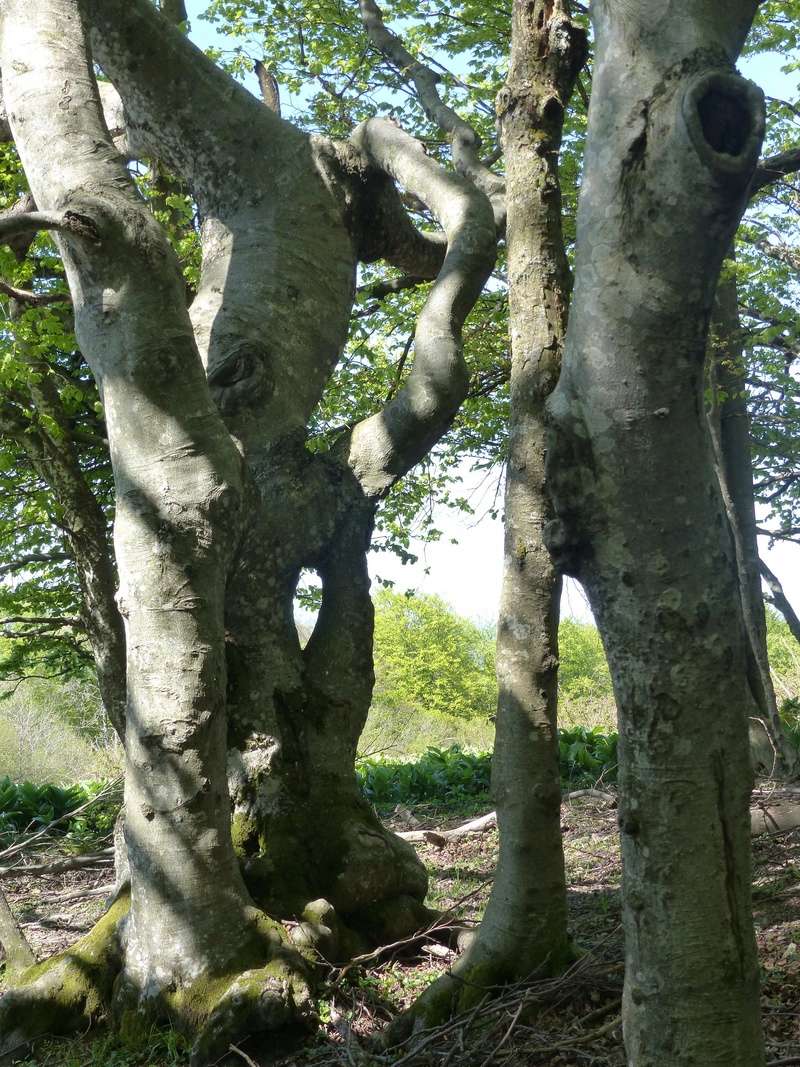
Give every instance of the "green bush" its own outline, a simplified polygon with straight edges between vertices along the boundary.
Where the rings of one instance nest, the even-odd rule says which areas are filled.
[[[80,783],[66,787],[49,783],[37,784],[28,781],[16,782],[5,776],[0,781],[0,839],[12,837],[25,832],[35,832],[54,821],[65,817],[108,788],[108,783],[100,782]],[[120,797],[112,793],[70,819],[66,819],[52,830],[56,834],[67,837],[77,844],[108,834],[113,827],[120,805]]]
[[[455,745],[447,749],[431,747],[416,761],[396,761],[372,758],[361,759],[357,767],[357,778],[364,796],[378,807],[436,801],[451,804],[465,798],[488,794],[491,771],[491,753],[470,753]],[[617,781],[617,734],[605,734],[598,728],[575,727],[569,730],[559,731],[559,759],[562,784],[566,790],[592,787],[598,783],[611,784]]]

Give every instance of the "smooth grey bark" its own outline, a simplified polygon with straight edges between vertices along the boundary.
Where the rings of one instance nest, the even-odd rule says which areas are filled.
[[[506,469],[504,574],[498,623],[497,668],[499,694],[491,781],[500,833],[500,854],[490,899],[476,936],[449,973],[435,982],[389,1030],[390,1041],[404,1037],[412,1027],[435,1024],[454,1012],[468,1009],[502,983],[560,971],[575,954],[567,927],[567,901],[562,837],[557,722],[558,625],[561,578],[544,543],[544,529],[552,516],[545,479],[546,435],[545,402],[558,380],[571,284],[562,228],[558,163],[565,108],[586,55],[586,34],[570,19],[565,3],[517,1],[513,8],[511,64],[507,81],[496,102],[506,163],[506,217],[512,366],[508,464]]]
[[[166,239],[141,200],[105,128],[79,10],[74,0],[48,0],[33,11],[17,0],[7,0],[0,25],[0,67],[11,128],[34,198],[45,214],[66,219],[57,237],[73,299],[76,335],[98,381],[105,408],[117,499],[114,537],[127,639],[126,839],[131,875],[131,897],[117,1005],[129,1027],[144,1013],[166,1014],[179,1022],[210,1020],[198,1041],[197,1062],[204,1062],[223,1028],[225,997],[236,996],[230,979],[244,968],[264,966],[280,953],[279,937],[249,902],[231,844],[225,758],[224,586],[241,528],[242,459],[213,406],[186,310],[181,276]],[[54,977],[71,964],[69,954],[0,1004],[0,1033],[6,1043],[39,990],[52,997]],[[66,1015],[89,1008],[86,973],[79,982],[55,981]],[[78,985],[82,1008],[64,1004]],[[289,1015],[287,979],[281,1001]],[[212,997],[207,982],[218,982]]]
[[[401,39],[385,25],[380,9],[374,0],[359,0],[359,8],[364,29],[370,42],[397,70],[403,79],[413,86],[420,103],[429,119],[450,137],[452,158],[455,168],[486,194],[492,204],[497,230],[502,230],[505,224],[506,203],[504,182],[480,158],[481,141],[475,130],[442,100],[438,87],[439,79],[435,72],[423,64],[406,49]]]
[[[744,206],[763,131],[763,95],[735,73],[734,64],[757,5],[752,0],[596,4],[592,7],[597,49],[577,235],[576,278],[562,376],[549,404],[554,430],[548,467],[557,515],[548,536],[566,571],[580,579],[587,591],[609,659],[619,711],[621,825],[626,969],[623,1021],[628,1063],[636,1067],[726,1064],[753,1067],[765,1061],[758,1006],[758,974],[750,906],[749,794],[752,782],[746,725],[747,659],[735,561],[704,420],[703,373],[708,324],[717,276]]]
[[[491,211],[482,193],[427,160],[417,143],[385,123],[368,123],[350,146],[305,136],[234,83],[179,34],[165,27],[147,3],[88,3],[96,55],[122,96],[127,137],[163,159],[195,195],[203,221],[201,282],[190,312],[213,397],[243,452],[249,475],[246,525],[226,599],[229,693],[230,786],[234,803],[234,837],[257,898],[283,914],[297,914],[308,900],[326,894],[347,914],[366,912],[362,924],[374,929],[374,912],[385,900],[422,901],[427,880],[411,849],[389,834],[354,790],[352,757],[370,701],[372,611],[363,574],[376,505],[383,495],[446,430],[467,388],[459,330],[493,263],[495,240]],[[407,383],[384,411],[344,434],[330,453],[309,455],[305,447],[306,423],[344,346],[353,296],[356,260],[381,258],[437,280],[417,326],[414,367]],[[297,579],[303,567],[315,567],[323,577],[323,611],[309,648],[300,650],[290,610]],[[449,243],[417,233],[403,212],[391,176],[398,176],[441,217]],[[353,621],[348,638],[333,634],[343,617],[330,610],[332,602]],[[373,141],[398,141],[384,158],[372,154]],[[197,111],[204,115],[203,130],[195,135]]]
[[[718,286],[712,320],[708,370],[711,401],[708,414],[708,422],[720,486],[733,541],[749,655],[748,673],[755,706],[750,721],[751,753],[757,773],[782,776],[791,775],[798,759],[783,730],[769,664],[766,621],[760,574],[745,368],[735,274],[722,276]]]
[[[498,624],[497,665],[499,696],[491,783],[500,831],[500,853],[492,893],[467,964],[508,979],[561,970],[573,953],[567,926],[566,891],[562,843],[557,718],[558,628],[561,577],[544,542],[544,529],[552,516],[545,476],[546,440],[545,402],[558,381],[572,281],[564,247],[558,167],[564,112],[588,49],[585,34],[570,18],[568,5],[560,0],[515,1],[513,8],[510,70],[497,104],[506,167],[509,304],[511,367],[509,457],[506,471],[504,569]]]

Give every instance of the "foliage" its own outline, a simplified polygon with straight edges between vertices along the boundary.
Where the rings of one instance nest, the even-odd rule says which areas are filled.
[[[121,761],[121,747],[101,707],[96,687],[89,683],[73,680],[68,682],[28,681],[0,705],[0,776],[7,775],[13,779],[66,784],[76,780],[115,777],[119,772]]]
[[[491,773],[491,753],[470,753],[453,744],[448,750],[432,747],[416,761],[394,761],[378,759],[361,759],[357,767],[357,778],[364,795],[378,807],[388,807],[399,803],[410,804],[434,801],[452,803],[464,798],[488,793]],[[570,789],[590,787],[601,781],[606,785],[617,781],[617,734],[605,734],[598,728],[577,727],[571,730],[559,731],[559,752],[560,776],[565,787]]]
[[[429,748],[421,758],[414,762],[393,762],[369,759],[360,761],[357,767],[357,778],[364,794],[372,803],[381,806],[403,803],[416,803],[435,800],[449,802],[464,796],[472,796],[488,792],[491,763],[490,754],[469,754],[455,745],[448,749]]]
[[[50,783],[36,784],[26,781],[14,782],[6,776],[0,780],[0,839],[23,833],[37,831],[57,820],[65,820],[58,826],[53,828],[53,833],[60,836],[68,835],[76,843],[109,833],[112,829],[120,804],[119,797],[104,798],[71,819],[64,818],[108,788],[108,782],[79,783],[64,787]]]
[[[375,703],[388,708],[419,707],[432,714],[461,718],[490,717],[496,709],[496,691],[493,632],[455,614],[440,597],[419,595],[408,597],[384,588],[375,598],[376,611],[374,649],[376,669]]]
[[[559,697],[573,700],[610,695],[612,691],[611,679],[601,639],[597,628],[589,623],[583,623],[573,619],[563,619],[559,626]]]

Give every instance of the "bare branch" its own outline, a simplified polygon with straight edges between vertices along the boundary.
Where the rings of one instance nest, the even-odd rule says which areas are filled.
[[[797,641],[800,642],[800,619],[790,603],[777,576],[773,573],[763,560],[759,560],[759,567],[762,577],[770,592],[769,601],[784,617],[791,632]]]
[[[62,552],[55,552],[51,553],[32,553],[0,567],[0,576],[16,572],[28,568],[31,564],[44,563],[63,562],[73,558],[66,553]]]
[[[64,292],[38,293],[17,288],[0,279],[0,292],[21,303],[25,303],[35,306],[42,306],[59,302],[68,302],[72,299],[69,294]]]
[[[25,235],[33,235],[42,230],[53,230],[96,241],[98,237],[96,228],[92,220],[86,216],[75,212],[28,211],[7,215],[0,219],[0,242],[9,244],[9,239]]]
[[[429,119],[451,136],[451,151],[454,164],[459,171],[475,183],[490,199],[498,228],[503,228],[505,217],[505,186],[503,180],[485,166],[480,157],[481,141],[474,129],[443,101],[437,87],[440,77],[427,66],[419,62],[405,47],[400,38],[386,27],[380,10],[374,0],[359,0],[359,7],[364,28],[373,46],[398,70],[403,79],[413,85],[420,103]]]

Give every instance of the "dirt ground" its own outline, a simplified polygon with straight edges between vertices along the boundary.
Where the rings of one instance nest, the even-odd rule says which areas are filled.
[[[375,1046],[374,1035],[454,960],[454,954],[432,940],[410,957],[391,956],[372,966],[332,972],[322,994],[320,1015],[323,1022],[315,1043],[281,1057],[273,1045],[252,1039],[233,1050],[226,1063],[260,1067],[268,1063],[285,1067],[406,1067],[536,1067],[624,1067],[619,1011],[623,974],[619,895],[620,868],[614,807],[583,797],[564,804],[562,815],[568,871],[571,930],[583,953],[568,973],[555,980],[531,981],[484,1001],[472,1014],[418,1037],[414,1045],[386,1051]],[[763,979],[762,1005],[769,1063],[776,1065],[800,1065],[800,830],[754,839],[754,908]],[[97,865],[87,870],[4,878],[3,886],[28,939],[40,958],[65,947],[90,927],[103,908],[104,889],[111,880],[110,866]],[[431,875],[430,903],[467,926],[478,921],[489,893],[497,852],[496,830],[450,842],[444,847],[418,846]],[[185,1046],[176,1034],[158,1033],[147,1050],[122,1048],[110,1037],[47,1041],[13,1062],[30,1067],[176,1067],[187,1062]],[[418,807],[412,816],[424,826],[443,828],[463,822],[465,816]],[[396,828],[408,826],[406,815],[394,818]],[[94,896],[74,898],[79,891],[93,892]]]

